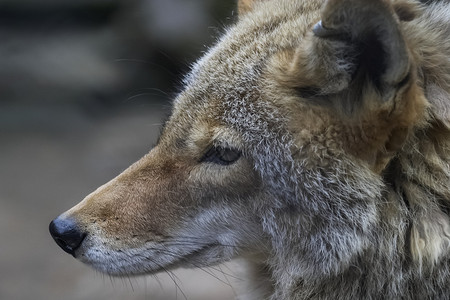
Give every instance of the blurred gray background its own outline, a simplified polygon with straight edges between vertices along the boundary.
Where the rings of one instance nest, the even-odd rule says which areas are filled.
[[[164,274],[138,278],[117,279],[100,274],[81,264],[58,248],[48,233],[48,224],[54,217],[79,202],[84,196],[119,173],[147,152],[156,141],[162,122],[170,111],[170,101],[180,87],[179,82],[191,63],[219,36],[225,26],[234,22],[235,1],[187,0],[0,0],[0,299],[197,299],[234,299],[234,291],[229,282],[239,282],[239,274],[234,271],[236,266],[225,265],[203,270],[181,270],[170,276]]]

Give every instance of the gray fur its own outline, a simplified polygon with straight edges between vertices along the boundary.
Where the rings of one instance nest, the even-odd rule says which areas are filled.
[[[392,38],[393,45],[382,44],[379,55],[386,55],[389,66],[376,71],[389,87],[388,93],[366,78],[374,74],[358,73],[358,43],[364,35],[360,32],[348,41],[340,35],[313,35],[313,26],[337,4],[348,17],[332,20],[337,28],[350,17],[355,17],[353,26],[343,26],[348,31],[371,16],[356,0],[303,1],[283,0],[262,1],[254,0],[240,4],[247,11],[194,66],[185,80],[185,88],[175,100],[172,115],[155,150],[65,214],[78,220],[90,232],[78,253],[80,259],[100,270],[114,274],[154,273],[160,270],[160,264],[169,268],[212,265],[240,256],[249,264],[250,299],[288,300],[315,299],[448,299],[450,295],[450,97],[450,2],[442,1],[424,6],[413,0],[365,0],[377,15],[364,32]],[[201,163],[200,159],[211,145],[225,145],[241,150],[244,157],[227,167]],[[402,15],[414,19],[403,23],[390,5],[397,5]],[[299,92],[307,84],[305,91],[320,91],[313,98]],[[178,240],[191,242],[182,248]],[[387,16],[389,23],[379,24]],[[104,222],[98,222],[99,210]],[[167,248],[176,255],[166,255]]]

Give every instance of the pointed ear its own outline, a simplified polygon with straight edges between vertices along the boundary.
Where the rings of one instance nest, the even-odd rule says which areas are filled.
[[[399,26],[400,21],[395,9],[388,0],[328,0],[324,6],[321,15],[321,20],[313,27],[312,32],[303,39],[299,48],[284,57],[285,61],[278,64],[286,66],[281,75],[281,80],[295,87],[300,95],[306,98],[313,98],[318,101],[332,103],[348,114],[354,113],[365,104],[362,96],[368,94],[368,89],[376,95],[381,104],[393,99],[400,88],[411,81],[411,73],[412,63],[408,49]]]
[[[342,41],[345,47],[349,47],[349,56],[345,57],[348,63],[353,65],[353,76],[363,76],[370,80],[383,96],[389,95],[392,89],[404,80],[410,70],[409,54],[392,7],[387,1],[379,0],[328,0],[322,13],[322,19],[314,26],[313,31],[318,38]],[[334,51],[338,52],[343,45],[335,45]]]
[[[362,143],[349,142],[343,146],[346,151],[370,163],[377,172],[382,170],[394,154],[400,150],[413,127],[424,124],[428,103],[421,88],[417,84],[417,74],[414,59],[409,50],[401,29],[401,19],[408,20],[414,16],[407,12],[408,7],[396,8],[391,5],[390,0],[328,0],[322,10],[321,19],[301,41],[295,49],[285,51],[274,56],[268,69],[272,72],[278,83],[289,88],[291,92],[300,97],[302,102],[322,107],[324,114],[328,114],[342,126],[365,137]],[[399,10],[402,16],[396,15]],[[292,99],[298,101],[298,97]]]

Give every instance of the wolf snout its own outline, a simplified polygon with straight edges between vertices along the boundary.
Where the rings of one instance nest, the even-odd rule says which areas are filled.
[[[50,233],[57,244],[66,252],[75,257],[75,250],[80,247],[83,241],[86,236],[86,233],[82,232],[78,227],[76,222],[70,218],[65,218],[60,216],[52,221],[49,226]]]

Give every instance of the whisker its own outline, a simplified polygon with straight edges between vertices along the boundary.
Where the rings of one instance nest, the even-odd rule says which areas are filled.
[[[172,96],[168,94],[170,93],[168,93],[158,88],[142,88],[135,91],[141,91],[139,90],[146,91],[154,91],[159,93],[170,98]]]
[[[166,271],[168,275],[172,280],[174,283],[176,287],[176,298],[178,297],[177,290],[179,290],[183,296],[185,300],[187,300],[187,297],[183,291],[180,286],[175,279],[177,279],[179,280],[176,275],[172,272],[168,271]]]
[[[211,266],[207,267],[215,271],[222,273],[222,274],[233,278],[238,280],[242,280],[243,279],[232,274],[224,272],[221,268],[220,270],[220,265],[219,267],[218,265],[219,269],[218,269],[214,267]]]
[[[189,262],[195,267],[199,269],[209,275],[223,283],[227,285],[232,286],[230,282],[226,282],[213,273],[202,267],[196,263],[196,260],[189,259]],[[168,255],[181,260],[188,261],[188,259],[185,258],[178,254],[174,253],[174,252],[167,249],[149,248],[147,249],[150,250],[163,252]],[[235,277],[235,276],[231,274],[228,274],[224,273],[220,268],[220,270],[213,267],[207,267],[217,272],[220,272],[225,275],[225,274],[231,277]],[[156,263],[152,258],[145,256],[139,255],[142,257],[150,260],[154,263],[156,264]],[[239,278],[236,277],[236,279],[241,279]]]
[[[108,276],[112,287],[114,287],[114,283],[113,279],[111,275]]]
[[[157,282],[159,286],[163,291],[164,289],[164,288],[161,281],[156,274],[153,276],[154,278]]]
[[[130,276],[127,276],[128,280],[129,283],[133,292],[134,292],[134,287],[131,280]]]
[[[208,271],[208,270],[193,263],[194,266],[207,274],[224,284],[228,286],[232,287],[232,286],[229,281],[224,281],[224,280],[220,278],[212,272]],[[217,269],[216,270],[217,272]]]
[[[228,283],[228,284],[231,288],[235,297],[236,299],[237,297],[237,293],[233,286],[228,278],[227,274],[223,271],[220,265],[218,265],[218,267],[220,270],[225,279]]]
[[[188,241],[176,240],[178,241],[166,242],[162,243],[167,246],[186,246],[190,245],[205,246],[211,245],[218,246],[235,248],[239,248],[239,247],[235,245],[231,245],[219,243],[213,243],[215,244],[203,242],[190,241],[186,240]]]
[[[172,272],[168,270],[162,265],[158,263],[153,259],[152,258],[140,255],[142,257],[148,260],[149,260],[156,265],[166,273],[174,283],[176,288],[176,294],[176,298],[178,298],[178,293],[177,291],[180,290],[180,292],[183,296],[185,300],[188,300],[186,295],[178,283],[177,280],[180,281],[180,279]]]
[[[186,241],[178,240],[176,241],[167,241],[162,243],[166,246],[190,246],[195,245],[204,246],[213,245],[210,243],[191,241]],[[214,246],[226,247],[238,249],[256,250],[258,249],[247,247],[246,245],[245,247],[234,245],[218,243],[215,243]]]
[[[125,101],[130,101],[136,98],[143,96],[157,96],[157,94],[153,93],[140,93],[135,95],[134,95],[127,98],[126,99]]]

